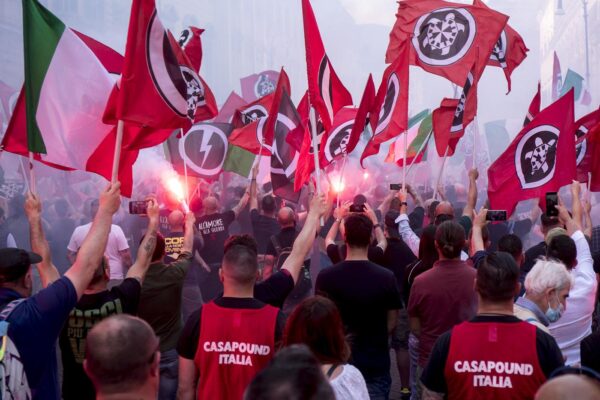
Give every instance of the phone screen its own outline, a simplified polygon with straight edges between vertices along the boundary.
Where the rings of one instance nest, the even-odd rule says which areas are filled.
[[[131,214],[142,215],[147,214],[147,209],[148,203],[145,201],[130,201],[129,204],[129,213]]]
[[[554,217],[558,216],[558,210],[556,207],[558,203],[558,197],[557,192],[549,192],[547,193],[546,194],[546,215],[550,217]]]
[[[506,221],[507,219],[507,211],[505,210],[488,210],[486,216],[486,220],[489,221]]]

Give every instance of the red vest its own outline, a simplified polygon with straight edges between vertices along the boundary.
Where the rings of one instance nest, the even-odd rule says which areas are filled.
[[[198,347],[194,360],[196,366],[200,372],[200,379],[198,387],[197,399],[241,400],[246,387],[257,373],[263,369],[273,357],[275,340],[275,329],[278,309],[268,305],[260,309],[236,309],[220,307],[212,301],[202,306],[201,324]]]
[[[533,399],[538,388],[547,380],[539,363],[536,345],[536,326],[525,322],[504,323],[490,322],[464,322],[454,327],[452,331],[448,356],[444,372],[448,388],[448,399]]]

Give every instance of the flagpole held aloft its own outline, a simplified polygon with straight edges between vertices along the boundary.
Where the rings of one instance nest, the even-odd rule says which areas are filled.
[[[189,186],[188,180],[187,161],[187,156],[188,155],[184,154],[183,162],[184,172],[185,190],[186,204],[190,205]],[[183,129],[180,129],[180,133],[182,137],[182,141],[183,139]]]
[[[420,154],[424,151],[425,147],[429,141],[430,138],[433,133],[432,129],[428,134],[424,141],[422,143],[410,164],[408,169],[406,173],[408,175],[412,169],[412,168],[415,164]]]
[[[438,176],[435,188],[434,187],[434,192],[433,196],[434,200],[437,199],[438,192],[438,188],[440,184],[442,177],[446,161],[448,154],[449,144],[446,148],[441,167]]]
[[[36,194],[35,175],[33,167],[33,152],[29,151],[29,179],[30,177],[29,184],[29,189],[32,194]]]
[[[313,150],[315,173],[315,181],[317,194],[320,195],[322,193],[320,181],[320,170],[318,149],[317,136],[317,130],[316,113],[314,108],[311,104],[309,115],[311,126],[311,133]],[[321,217],[320,222],[321,226],[324,226],[324,219],[325,218]]]
[[[118,181],[118,175],[122,145],[123,134],[124,130],[124,121],[119,120],[117,126],[117,134],[115,144],[114,154],[113,161],[112,174],[111,183],[114,183]]]
[[[348,156],[345,152],[344,155],[342,165],[340,172],[338,188],[337,205],[338,209],[340,206],[341,200],[339,195],[343,188],[343,184],[344,180],[343,179]]]
[[[19,157],[19,160],[21,168],[26,185],[28,191],[31,192],[31,190],[29,182],[28,173],[25,169],[23,162],[23,157]]]
[[[403,175],[402,184],[402,189],[406,191],[406,182],[407,170],[406,166],[407,158],[407,153],[408,143],[407,132],[406,130],[403,132],[404,136],[403,145],[404,149],[403,154],[403,164],[402,171]],[[412,167],[412,162],[411,165]]]

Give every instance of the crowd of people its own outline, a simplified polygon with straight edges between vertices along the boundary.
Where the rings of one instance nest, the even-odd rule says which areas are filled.
[[[273,196],[270,185],[259,185],[255,168],[249,186],[204,187],[190,204],[190,211],[163,192],[146,195],[143,215],[124,215],[119,183],[110,184],[97,198],[78,206],[61,198],[43,204],[38,194],[15,195],[0,216],[0,334],[3,338],[0,354],[2,398],[27,399],[366,399],[600,399],[600,331],[597,324],[600,227],[592,227],[592,206],[575,181],[553,216],[536,206],[516,213],[508,221],[488,222],[486,202],[481,197],[477,170],[468,171],[469,185],[465,192],[439,190],[439,197],[410,186],[395,192],[379,186],[346,199],[335,193],[322,194],[311,184],[304,191],[297,205]]]

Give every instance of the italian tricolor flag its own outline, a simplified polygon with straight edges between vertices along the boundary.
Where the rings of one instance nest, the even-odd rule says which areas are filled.
[[[107,99],[115,81],[88,46],[70,29],[60,20],[35,0],[23,0],[23,15],[25,70],[25,90],[27,141],[29,151],[41,154],[41,160],[75,169],[86,170],[87,161],[111,131],[114,126],[102,124],[102,117]]]

